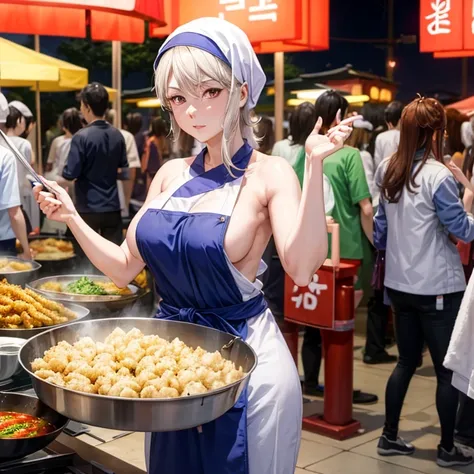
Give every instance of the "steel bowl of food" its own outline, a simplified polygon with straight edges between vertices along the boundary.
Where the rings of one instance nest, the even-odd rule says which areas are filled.
[[[0,392],[0,463],[24,457],[34,453],[46,447],[61,433],[70,420],[52,410],[35,397],[19,393],[10,393]]]
[[[34,236],[29,238],[29,245],[36,261],[40,262],[42,267],[39,275],[46,276],[54,274],[60,274],[73,271],[77,264],[77,258],[72,240],[66,237],[56,237],[44,235]]]
[[[35,261],[25,260],[20,258],[0,255],[0,281],[6,279],[10,284],[20,285],[24,287],[26,283],[37,277],[38,273],[41,268],[41,264]]]
[[[33,290],[10,284],[3,280],[0,284],[0,305],[2,309],[0,316],[0,336],[7,337],[29,338],[41,332],[49,329],[53,327],[62,326],[71,322],[80,320],[88,316],[90,311],[82,306],[70,303],[63,304],[60,302],[48,299]]]
[[[100,275],[58,275],[43,278],[30,282],[27,287],[49,298],[64,302],[72,302],[77,303],[93,311],[98,311],[105,309],[112,311],[123,309],[131,305],[145,294],[146,290],[133,284],[131,284],[124,288],[119,288],[107,277]]]
[[[19,362],[18,355],[21,347],[26,341],[25,339],[10,337],[0,337],[0,381],[8,379],[20,371],[21,367]]]
[[[242,392],[247,387],[250,376],[257,364],[257,357],[252,348],[241,339],[220,331],[188,323],[150,318],[111,318],[79,322],[45,332],[29,340],[21,349],[19,357],[21,365],[31,376],[33,387],[41,401],[68,418],[91,425],[120,430],[154,432],[182,430],[202,425],[218,418],[234,406]]]

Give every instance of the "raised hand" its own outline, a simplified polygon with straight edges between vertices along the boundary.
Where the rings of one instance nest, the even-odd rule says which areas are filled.
[[[46,184],[50,186],[54,190],[56,197],[54,195],[43,190],[43,186],[39,185],[33,188],[34,195],[36,200],[40,206],[40,208],[47,218],[54,221],[67,223],[70,218],[77,215],[77,211],[69,195],[66,190],[53,181],[48,181],[43,178]]]
[[[342,121],[340,119],[340,112],[339,110],[336,119],[337,125],[329,130],[326,135],[320,135],[319,132],[324,121],[319,117],[313,130],[307,139],[305,145],[305,150],[308,158],[314,160],[316,159],[323,160],[343,147],[345,141],[350,135],[352,131],[352,126],[354,121],[362,119],[362,116],[356,115],[350,117]]]

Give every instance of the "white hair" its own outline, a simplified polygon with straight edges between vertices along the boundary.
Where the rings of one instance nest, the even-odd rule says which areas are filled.
[[[242,138],[246,139],[252,147],[257,148],[257,140],[254,134],[254,127],[258,120],[253,119],[247,105],[240,107],[241,91],[242,84],[233,76],[231,68],[221,60],[209,53],[198,48],[186,46],[176,46],[165,53],[159,63],[155,75],[155,89],[162,106],[169,110],[171,109],[167,99],[169,80],[173,76],[181,90],[186,94],[195,95],[196,87],[208,80],[214,80],[219,83],[221,87],[229,90],[229,97],[223,122],[222,157],[223,163],[232,175],[232,168],[236,169],[232,162],[232,152],[231,147],[237,133],[241,134]],[[173,139],[178,141],[180,129],[171,111],[170,114]]]

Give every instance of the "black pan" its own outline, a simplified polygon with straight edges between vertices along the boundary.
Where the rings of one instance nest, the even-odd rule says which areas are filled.
[[[11,411],[28,414],[42,418],[52,424],[56,429],[52,432],[45,435],[32,438],[22,439],[0,439],[0,463],[10,460],[22,458],[43,449],[53,441],[62,432],[69,420],[65,417],[54,411],[33,396],[17,393],[0,392],[0,411]]]

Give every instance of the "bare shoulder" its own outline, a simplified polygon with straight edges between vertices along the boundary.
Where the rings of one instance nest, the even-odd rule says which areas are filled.
[[[298,179],[294,170],[287,160],[279,156],[267,155],[257,152],[248,169],[248,179],[255,175],[259,189],[264,193],[266,202],[269,202],[273,196],[283,190],[295,189],[299,187]]]
[[[147,201],[153,199],[168,188],[172,182],[186,170],[190,167],[195,157],[191,157],[187,158],[178,158],[169,160],[162,165],[153,180],[150,187],[147,198]]]
[[[266,155],[256,151],[256,157],[249,167],[249,171],[255,171],[262,180],[269,184],[285,181],[296,179],[295,173],[292,167],[287,160],[278,156]]]
[[[286,159],[278,156],[268,155],[255,151],[255,157],[252,161],[249,167],[249,170],[254,169],[264,174],[270,173],[272,174],[284,174],[290,172],[288,171],[293,169]]]

